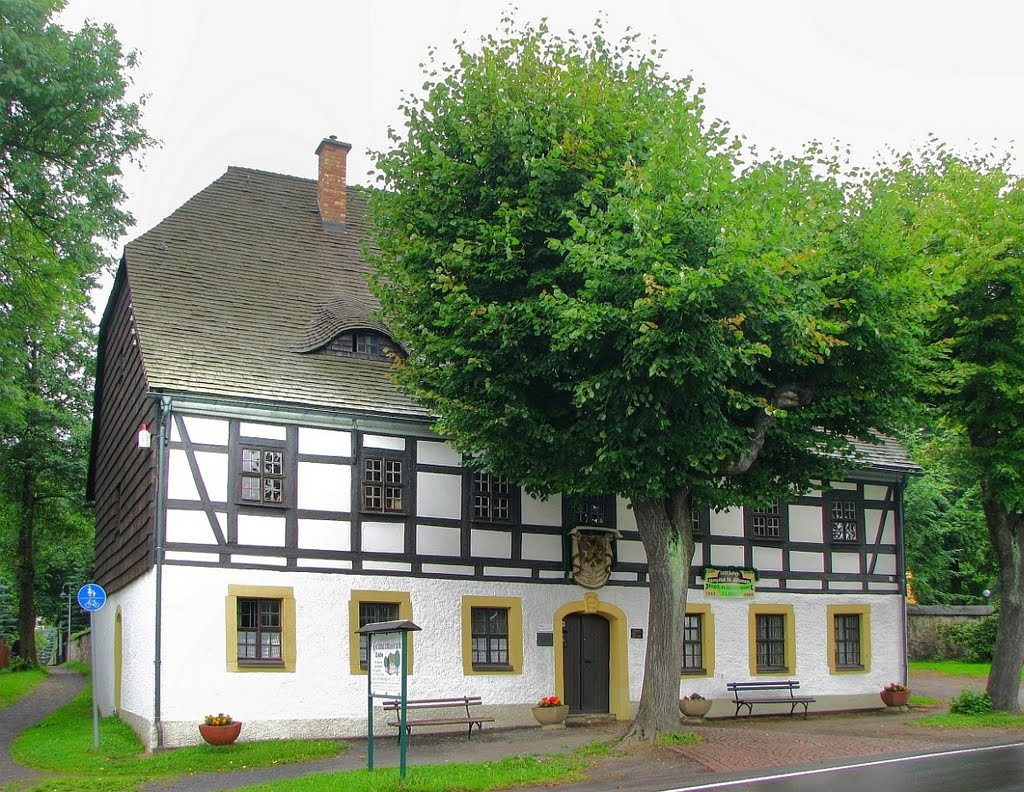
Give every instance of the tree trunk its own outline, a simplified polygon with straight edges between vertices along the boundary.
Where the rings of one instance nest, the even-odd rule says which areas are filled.
[[[688,490],[680,490],[667,499],[650,498],[634,500],[632,504],[638,528],[647,556],[649,575],[649,612],[644,677],[638,713],[622,741],[653,742],[659,734],[677,730],[679,725],[679,683],[682,658],[683,625],[690,567],[695,550],[690,519],[690,499]]]
[[[1024,663],[1024,565],[1024,535],[1024,514],[1008,512],[982,481],[984,497],[983,505],[990,536],[999,564],[1001,586],[996,644],[987,689],[995,709],[1015,713],[1020,713],[1019,693],[1021,668]]]
[[[19,649],[18,654],[28,666],[36,666],[38,661],[35,637],[36,617],[34,602],[36,570],[35,565],[34,527],[36,492],[35,473],[29,470],[24,473],[22,481],[17,552],[14,561],[19,604],[18,617]]]

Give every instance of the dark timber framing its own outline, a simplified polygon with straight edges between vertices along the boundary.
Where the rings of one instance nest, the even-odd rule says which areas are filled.
[[[225,446],[194,443],[189,435],[185,413],[175,413],[176,438],[167,449],[184,451],[200,500],[167,500],[168,509],[203,511],[217,544],[165,543],[169,564],[298,570],[348,574],[547,583],[564,583],[566,558],[542,560],[523,558],[523,538],[532,535],[564,538],[573,517],[569,498],[562,499],[562,526],[523,524],[521,490],[511,486],[512,514],[509,522],[483,522],[473,519],[470,482],[472,473],[461,466],[417,462],[417,440],[440,440],[425,434],[390,432],[383,428],[346,428],[351,434],[351,455],[298,454],[298,425],[284,425],[285,441],[239,435],[243,423],[273,423],[265,417],[227,417],[229,443]],[[859,544],[830,544],[824,529],[826,516],[822,514],[823,542],[795,541],[790,537],[788,513],[791,504],[826,509],[829,491],[802,496],[782,505],[783,538],[765,539],[714,533],[714,516],[702,509],[700,520],[707,521],[699,538],[706,550],[714,546],[742,548],[745,564],[752,565],[754,547],[771,547],[781,552],[782,570],[759,569],[760,589],[806,593],[902,593],[900,576],[876,573],[879,557],[889,556],[898,570],[898,545],[881,541],[886,525],[898,537],[896,501],[899,482],[874,476],[854,481],[857,489],[835,490],[857,496],[862,514],[878,513],[875,524],[864,522]],[[241,447],[281,447],[285,452],[285,492],[283,504],[243,503],[239,496]],[[350,466],[351,498],[350,511],[319,511],[297,508],[299,462],[318,462]],[[362,510],[362,459],[379,451],[403,459],[404,514],[373,512]],[[416,515],[418,475],[422,473],[446,474],[462,482],[461,515],[458,519]],[[320,519],[350,522],[349,550],[302,549],[298,543],[298,519]],[[277,514],[285,519],[285,543],[280,547],[238,544],[238,516]],[[228,455],[228,500],[213,502],[201,478],[196,453],[205,451]],[[459,529],[460,538],[458,555],[427,555],[417,549],[417,526]],[[364,552],[363,529],[365,523],[392,523],[399,526],[403,539],[401,552]],[[509,532],[509,556],[484,558],[470,554],[473,530]],[[646,564],[615,560],[610,586],[646,586]],[[788,560],[792,552],[822,553],[824,572],[793,571]],[[858,556],[858,572],[834,572],[831,565],[834,551]],[[366,435],[401,438],[405,450],[366,448]],[[233,555],[282,559],[282,564],[232,561]],[[617,527],[616,499],[607,498],[607,527]],[[174,558],[174,552],[209,553],[210,562]],[[620,541],[640,542],[638,531],[620,526]],[[868,484],[884,488],[884,499],[864,497]],[[700,589],[700,564],[691,569],[691,588]],[[337,561],[349,562],[350,568],[337,568]],[[219,523],[217,514],[225,515],[226,526]]]

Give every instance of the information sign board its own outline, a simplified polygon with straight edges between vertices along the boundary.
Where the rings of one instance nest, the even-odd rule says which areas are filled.
[[[402,632],[389,632],[385,633],[374,633],[369,636],[370,646],[369,650],[370,676],[372,689],[371,694],[377,696],[387,696],[400,697],[402,693],[403,649]]]

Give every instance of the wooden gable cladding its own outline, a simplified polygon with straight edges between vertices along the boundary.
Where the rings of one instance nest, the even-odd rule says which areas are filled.
[[[97,581],[111,592],[117,591],[150,569],[153,564],[156,488],[156,448],[140,449],[137,445],[137,430],[144,423],[156,434],[159,407],[156,399],[147,399],[147,379],[134,321],[131,289],[127,284],[124,263],[117,277],[111,303],[101,324],[100,341],[102,351],[97,372],[93,444],[90,475],[90,493],[96,504],[95,572]]]

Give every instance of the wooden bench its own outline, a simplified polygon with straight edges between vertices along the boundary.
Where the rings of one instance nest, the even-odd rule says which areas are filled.
[[[410,734],[413,726],[432,726],[462,724],[468,726],[468,737],[471,738],[473,726],[477,725],[478,731],[482,730],[482,723],[495,721],[494,717],[475,714],[470,711],[470,706],[480,706],[482,702],[480,696],[462,696],[464,697],[412,700],[407,700],[406,734]],[[413,711],[436,709],[464,708],[465,716],[460,713],[441,717],[413,718],[408,715]],[[388,699],[383,702],[383,710],[396,713],[396,719],[387,721],[387,725],[400,728],[400,715],[401,701],[397,699]]]
[[[794,714],[797,705],[802,705],[804,709],[804,715],[806,719],[809,703],[815,702],[816,698],[809,696],[798,696],[793,693],[801,686],[798,680],[766,680],[753,682],[727,682],[727,689],[733,693],[736,710],[734,717],[738,717],[742,707],[747,706],[749,718],[752,713],[752,705],[757,704],[790,704],[791,708],[790,715]],[[748,696],[749,692],[764,691],[778,695]],[[787,691],[789,695],[781,695],[781,691]]]

